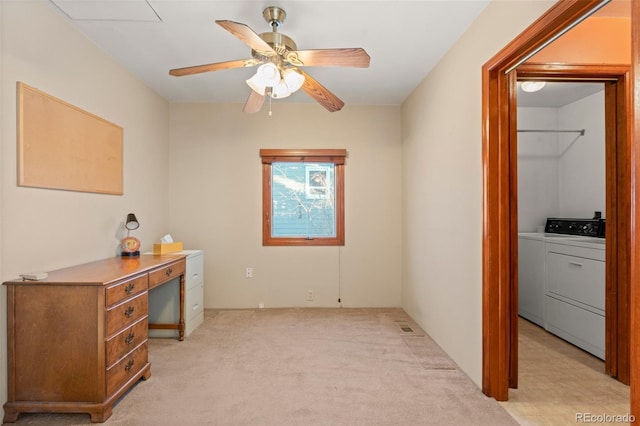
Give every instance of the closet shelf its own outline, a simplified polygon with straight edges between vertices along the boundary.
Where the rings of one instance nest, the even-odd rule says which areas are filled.
[[[518,129],[517,132],[520,133],[579,133],[581,137],[585,135],[585,129],[575,130],[564,130],[542,129]]]

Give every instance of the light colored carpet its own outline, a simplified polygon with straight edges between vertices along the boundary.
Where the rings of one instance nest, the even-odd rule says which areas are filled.
[[[301,309],[236,310],[206,311],[204,323],[182,342],[172,339],[150,339],[149,346],[152,376],[148,381],[141,381],[114,407],[112,417],[104,424],[117,425],[218,425],[222,426],[347,425],[353,426],[474,425],[518,425],[495,400],[485,397],[478,388],[401,309]],[[89,423],[89,415],[21,414],[17,424],[73,425]]]

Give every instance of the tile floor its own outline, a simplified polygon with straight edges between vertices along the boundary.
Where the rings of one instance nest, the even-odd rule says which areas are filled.
[[[619,382],[605,374],[603,361],[547,332],[542,328],[520,317],[519,322],[519,388],[509,390],[509,401],[500,403],[521,425],[573,425],[583,423],[610,424],[628,424],[629,402],[629,387]]]

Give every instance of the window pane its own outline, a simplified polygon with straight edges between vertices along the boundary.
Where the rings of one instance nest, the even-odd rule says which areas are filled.
[[[334,175],[335,167],[333,163],[286,162],[273,162],[272,167],[272,237],[336,237],[335,198],[335,182]]]

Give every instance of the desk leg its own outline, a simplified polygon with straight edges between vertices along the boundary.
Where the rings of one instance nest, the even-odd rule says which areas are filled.
[[[180,307],[180,311],[178,328],[179,332],[179,340],[182,341],[184,340],[185,326],[185,311],[184,307],[185,301],[185,273],[180,276],[179,294],[180,293],[179,297],[180,301],[179,305]]]

